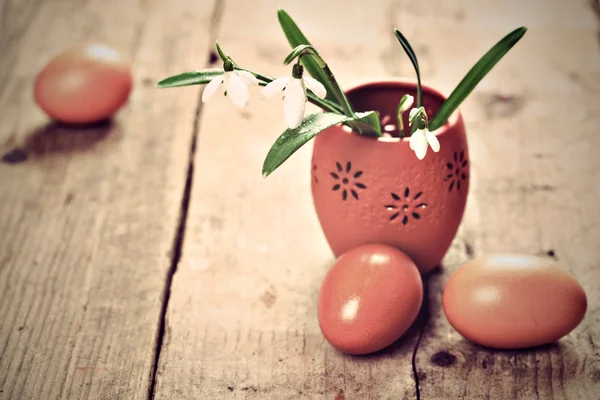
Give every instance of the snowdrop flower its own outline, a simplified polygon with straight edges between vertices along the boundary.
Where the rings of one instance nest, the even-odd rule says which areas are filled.
[[[440,145],[436,136],[427,129],[427,115],[423,107],[418,108],[414,108],[410,111],[409,118],[411,125],[414,123],[418,124],[418,128],[411,136],[409,142],[409,146],[415,153],[418,159],[421,160],[426,156],[428,146],[430,146],[434,152],[438,152],[440,149]],[[419,120],[414,120],[419,116]]]
[[[418,159],[421,160],[424,158],[427,152],[428,144],[434,152],[438,152],[440,150],[440,146],[439,142],[437,138],[433,133],[429,132],[427,128],[422,129],[418,129],[411,135],[409,143],[410,148],[414,151]]]
[[[250,95],[248,86],[258,86],[258,81],[254,75],[247,71],[241,70],[234,70],[233,64],[229,61],[225,61],[224,64],[224,74],[217,76],[208,83],[202,95],[202,101],[204,102],[208,101],[213,94],[217,91],[222,84],[224,88],[224,91],[231,100],[233,104],[240,108],[246,107],[248,103]]]
[[[310,89],[314,94],[320,98],[325,98],[326,94],[326,88],[318,81],[309,77],[303,77],[303,66],[299,64],[294,64],[292,72],[292,77],[281,77],[276,79],[265,86],[261,93],[261,98],[264,100],[283,90],[284,90],[284,112],[286,123],[290,129],[298,128],[303,118],[307,99],[306,88]]]

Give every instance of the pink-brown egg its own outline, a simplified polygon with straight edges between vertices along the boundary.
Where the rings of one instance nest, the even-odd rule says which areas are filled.
[[[332,346],[341,351],[350,354],[368,354],[384,348],[391,344],[404,334],[417,317],[423,297],[423,289],[420,274],[415,264],[408,256],[398,249],[383,244],[367,244],[355,248],[341,255],[327,273],[321,287],[318,302],[318,319],[323,335]]]
[[[85,124],[92,123],[112,117],[126,102],[132,88],[132,75],[130,66],[126,59],[114,48],[101,44],[87,44],[74,47],[66,50],[54,58],[41,70],[36,79],[34,87],[34,96],[37,103],[51,118],[65,123],[78,124]]]
[[[443,299],[443,309],[450,324],[464,337],[478,344],[492,348],[513,349],[532,347],[554,342],[571,332],[582,320],[587,310],[587,299],[584,291],[575,278],[553,260],[533,256],[513,254],[498,254],[475,258],[462,266],[453,274],[444,288]]]

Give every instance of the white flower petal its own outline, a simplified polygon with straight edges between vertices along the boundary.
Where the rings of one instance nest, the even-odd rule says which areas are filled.
[[[306,97],[304,82],[300,79],[292,78],[286,87],[284,101],[284,115],[289,128],[292,129],[298,127],[303,118],[305,109]]]
[[[236,74],[232,74],[229,78],[227,88],[227,92],[233,104],[240,108],[244,108],[248,103],[250,95],[248,88],[246,84],[241,77]]]
[[[271,82],[265,86],[262,90],[260,95],[263,100],[267,99],[271,97],[275,94],[282,91],[286,86],[290,80],[290,77],[280,77]]]
[[[440,149],[440,145],[438,140],[435,134],[431,133],[433,132],[426,131],[426,137],[427,141],[434,152],[438,152]]]
[[[426,155],[427,151],[427,145],[423,145],[422,147],[417,147],[417,150],[416,148],[415,153],[417,157],[419,160],[423,160]]]
[[[209,100],[212,95],[216,92],[223,81],[224,77],[224,75],[219,75],[211,80],[206,86],[203,92],[202,97],[202,102],[205,102]]]
[[[311,90],[315,95],[322,99],[326,96],[327,92],[324,86],[317,80],[310,77],[305,77],[303,78],[307,88]]]
[[[224,90],[225,93],[227,90],[229,80],[232,74],[233,73],[229,71],[224,73],[223,83],[222,83]]]
[[[419,137],[420,135],[418,130],[411,135],[409,139],[409,143],[410,149],[414,151],[416,143],[419,142]]]
[[[243,79],[248,85],[257,86],[259,83],[255,76],[251,73],[247,71],[243,70],[236,70],[235,73]]]
[[[424,130],[418,130],[410,137],[410,147],[415,153],[418,159],[421,160],[426,156],[427,150],[428,145]]]

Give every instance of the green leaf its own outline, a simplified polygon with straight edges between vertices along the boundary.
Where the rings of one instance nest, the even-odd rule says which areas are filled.
[[[396,36],[403,48],[407,54],[413,65],[416,73],[417,79],[417,107],[420,107],[422,104],[422,89],[421,84],[420,71],[416,55],[409,42],[399,30],[395,28],[394,32]]]
[[[328,128],[335,125],[359,119],[370,119],[369,114],[376,114],[372,111],[365,113],[358,113],[356,118],[346,116],[334,113],[316,113],[306,116],[296,129],[288,129],[275,141],[265,159],[262,169],[263,177],[267,177],[288,159],[294,153],[302,146],[312,139],[319,133]]]
[[[444,125],[447,120],[474,88],[495,65],[521,38],[526,33],[527,27],[520,27],[508,34],[489,50],[472,68],[466,75],[442,105],[436,114],[432,119],[429,126],[429,130],[432,131]]]
[[[157,83],[157,88],[163,88],[180,87],[185,86],[206,84],[210,82],[215,77],[223,74],[225,72],[222,70],[205,70],[201,71],[186,72],[166,78]]]
[[[229,58],[222,50],[217,40],[216,42],[216,48],[219,55],[222,61],[225,62],[229,60]]]
[[[294,48],[300,45],[311,45],[307,38],[306,38],[292,19],[285,11],[280,9],[278,12],[278,17],[281,27],[291,46]],[[310,58],[304,57],[301,62],[312,77],[324,85],[327,91],[326,99],[335,103],[339,104],[335,96],[334,88],[323,70],[314,59]]]
[[[365,114],[358,113],[356,114],[359,118],[349,122],[348,124],[352,129],[357,130],[363,135],[374,136],[378,137],[382,136],[379,115],[374,112],[369,112]],[[364,115],[362,117],[359,115]]]

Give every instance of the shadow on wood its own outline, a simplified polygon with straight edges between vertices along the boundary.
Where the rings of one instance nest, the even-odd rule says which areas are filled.
[[[596,16],[600,23],[600,0],[590,0],[590,5]],[[600,46],[600,26],[597,32],[598,45],[599,44]]]
[[[104,120],[93,124],[83,125],[70,125],[57,122],[51,122],[46,125],[36,129],[28,135],[20,146],[17,146],[3,154],[2,161],[6,163],[13,164],[23,162],[30,158],[40,158],[55,155],[65,155],[82,152],[90,151],[99,143],[108,138],[115,129],[116,125],[112,120]]]

